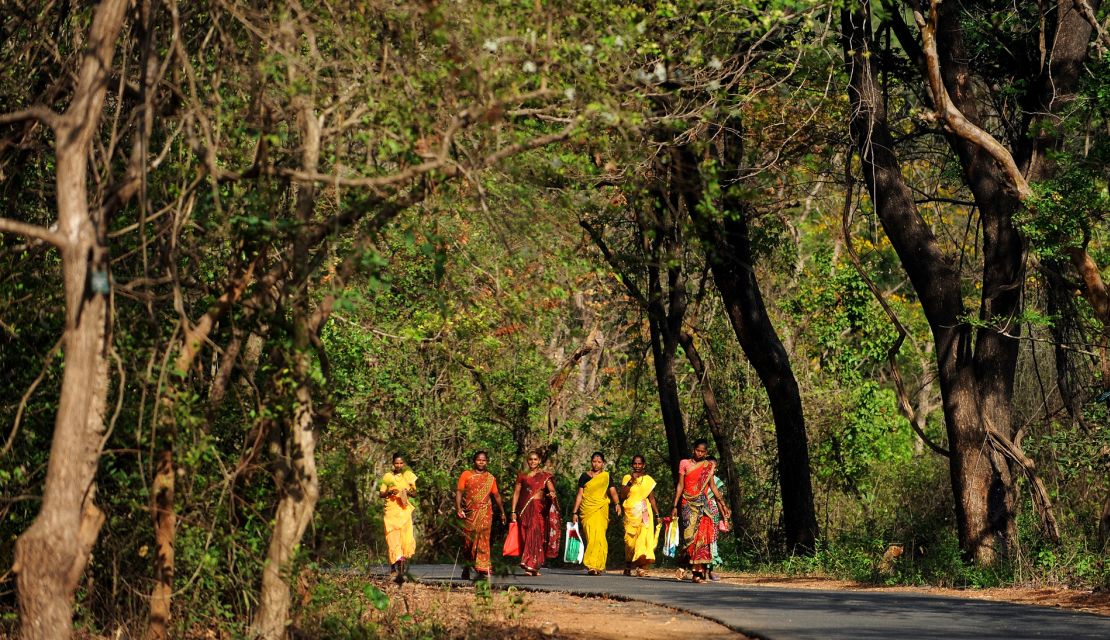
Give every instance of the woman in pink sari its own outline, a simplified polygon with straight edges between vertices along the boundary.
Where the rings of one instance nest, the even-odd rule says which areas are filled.
[[[521,568],[529,575],[540,575],[539,570],[546,559],[557,557],[561,524],[555,500],[555,491],[551,474],[540,469],[541,458],[538,452],[533,451],[526,457],[529,470],[518,475],[512,498],[512,520],[517,523],[521,542]]]
[[[675,499],[671,517],[678,515],[681,504],[682,543],[686,558],[691,567],[694,583],[704,582],[707,568],[712,562],[712,545],[716,539],[717,531],[708,495],[715,497],[725,518],[729,517],[729,512],[713,481],[716,464],[706,459],[708,448],[706,440],[700,439],[694,442],[692,459],[685,459],[680,463],[678,485],[675,491]]]

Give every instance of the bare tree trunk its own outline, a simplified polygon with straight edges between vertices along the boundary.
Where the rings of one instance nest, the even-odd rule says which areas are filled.
[[[311,266],[310,246],[302,234],[294,238],[294,353],[293,374],[296,384],[293,419],[274,446],[278,454],[273,474],[280,495],[261,583],[259,605],[252,623],[252,632],[259,638],[278,640],[285,637],[291,599],[288,578],[296,550],[312,517],[319,495],[319,481],[315,461],[315,450],[318,434],[317,415],[313,401],[311,373],[312,345],[330,310],[330,305],[313,317],[307,292]],[[316,115],[310,95],[295,97],[301,134],[303,170],[315,174],[319,163],[322,129],[321,117]],[[315,184],[301,184],[297,199],[297,217],[300,224],[307,225],[312,221],[315,205]],[[290,64],[290,74],[296,72]]]
[[[809,552],[814,549],[819,530],[814,507],[805,420],[799,389],[789,361],[789,356],[770,319],[755,273],[744,203],[732,201],[724,183],[721,207],[732,213],[721,220],[712,219],[701,211],[702,185],[697,159],[688,147],[675,149],[673,164],[681,166],[680,173],[688,178],[683,190],[689,214],[706,248],[706,254],[714,279],[739,344],[758,375],[767,394],[774,419],[778,454],[778,467],[785,539],[789,551]],[[735,179],[742,169],[742,148],[736,135],[728,133],[722,128],[723,167],[720,174],[724,180]],[[731,131],[741,131],[742,127],[735,123]]]
[[[13,569],[17,574],[21,635],[26,640],[53,640],[71,637],[73,598],[105,516],[94,504],[94,479],[100,453],[108,388],[109,315],[108,310],[109,264],[105,222],[90,214],[86,183],[90,142],[100,120],[117,37],[122,29],[128,0],[104,0],[95,11],[72,102],[66,112],[45,117],[56,133],[57,243],[61,251],[66,305],[63,380],[40,512],[16,543]]]
[[[675,368],[675,361],[677,341],[674,336],[668,336],[665,324],[649,317],[649,325],[655,375],[661,414],[668,445],[669,465],[673,480],[677,485],[679,465],[682,459],[688,455],[688,445]]]
[[[152,485],[152,511],[155,532],[154,585],[152,590],[146,638],[162,639],[168,637],[175,563],[175,549],[176,515],[174,507],[175,475],[172,450],[166,449],[159,453],[157,468]]]
[[[1022,243],[1012,218],[1029,188],[1009,151],[978,126],[979,118],[956,7],[943,7],[939,19],[933,2],[928,23],[918,14],[923,36],[922,53],[935,108],[950,126],[949,143],[961,159],[965,182],[975,197],[983,219],[983,288],[979,314],[983,326],[974,332],[964,319],[965,309],[960,293],[960,276],[944,256],[933,233],[916,210],[912,194],[903,179],[875,75],[876,60],[872,53],[869,3],[863,2],[859,11],[842,13],[846,59],[850,74],[851,126],[853,141],[863,161],[864,179],[882,224],[912,282],[933,333],[949,443],[951,477],[960,545],[966,558],[988,565],[1016,541],[1015,511],[1017,502],[1014,468],[1021,468],[1030,478],[1048,535],[1056,535],[1051,505],[1031,462],[1013,442],[1012,401],[1018,344],[1016,338],[1023,280]],[[1063,46],[1063,59],[1076,58],[1074,42],[1067,38],[1053,44]],[[1053,144],[1046,138],[1028,147],[1043,150]],[[1059,101],[1053,96],[1042,107],[1047,111]],[[1050,80],[1054,89],[1068,74]],[[913,37],[899,34],[905,43]]]
[[[713,388],[708,376],[708,372],[694,342],[692,334],[683,331],[678,338],[699,381],[707,421],[719,454],[720,467],[724,474],[728,500],[734,523],[733,534],[739,538],[741,528],[737,520],[742,513],[741,488],[729,437],[725,430]]]

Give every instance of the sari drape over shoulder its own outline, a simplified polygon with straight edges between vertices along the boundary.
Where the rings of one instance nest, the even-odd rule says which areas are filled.
[[[383,521],[390,562],[392,564],[404,559],[411,558],[415,551],[415,541],[412,518],[414,507],[407,494],[415,490],[416,477],[411,470],[406,470],[399,474],[388,472],[383,476],[379,486],[379,491],[385,491],[391,488],[397,489],[398,493],[386,498]]]
[[[580,482],[583,493],[580,506],[581,518],[586,545],[583,562],[586,568],[604,572],[608,553],[606,534],[609,522],[609,500],[610,476],[607,471],[602,471],[590,479],[587,474],[583,474],[584,483]]]
[[[518,478],[522,488],[518,499],[520,505],[517,520],[521,538],[521,566],[530,571],[538,570],[547,558],[553,558],[558,555],[561,520],[553,500],[546,495],[545,485],[553,477],[547,472],[540,471],[531,476],[521,472]]]
[[[689,562],[695,565],[712,563],[712,546],[716,538],[716,527],[714,523],[707,493],[714,474],[714,464],[707,461],[696,462],[685,459],[679,469],[685,473],[681,499],[682,535],[684,548]]]
[[[628,489],[628,493],[623,503],[624,535],[625,557],[626,561],[636,566],[644,568],[652,564],[655,560],[654,548],[658,537],[658,531],[653,525],[654,515],[649,498],[656,485],[656,481],[647,474],[636,479]],[[628,474],[621,479],[621,485],[626,486],[633,477]]]
[[[478,572],[489,573],[492,569],[490,547],[490,536],[492,524],[492,505],[491,496],[498,493],[496,481],[492,473],[467,470],[461,476],[457,488],[463,492],[463,509],[466,517],[463,523],[464,547],[464,556]]]

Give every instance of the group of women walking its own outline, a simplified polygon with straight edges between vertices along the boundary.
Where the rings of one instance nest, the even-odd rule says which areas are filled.
[[[646,460],[639,454],[632,458],[631,470],[617,483],[605,468],[606,460],[602,452],[593,452],[589,469],[579,477],[572,518],[585,540],[585,551],[581,560],[590,576],[605,572],[609,548],[606,535],[610,521],[610,509],[623,520],[625,574],[642,576],[655,561],[660,529],[664,521],[680,523],[682,559],[689,565],[694,583],[714,578],[710,569],[719,562],[716,546],[717,534],[731,515],[721,496],[715,461],[709,457],[706,440],[695,441],[691,458],[682,460],[670,518],[660,518],[655,492],[658,483],[646,471]],[[488,576],[492,572],[491,533],[495,513],[502,523],[511,520],[509,534],[520,558],[519,565],[527,575],[539,575],[545,561],[557,557],[563,532],[554,479],[543,467],[540,452],[530,452],[526,459],[527,469],[516,476],[508,515],[495,478],[489,470],[489,455],[481,450],[473,455],[471,468],[463,472],[457,482],[455,496],[456,515],[462,522],[465,564],[463,578]],[[402,454],[393,455],[393,470],[382,478],[378,492],[386,501],[384,521],[391,566],[398,582],[403,581],[407,562],[414,551],[410,497],[416,493],[416,476],[406,468]]]

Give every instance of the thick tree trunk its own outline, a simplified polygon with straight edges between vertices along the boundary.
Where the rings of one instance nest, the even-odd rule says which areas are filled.
[[[669,464],[673,481],[677,484],[679,463],[689,452],[675,369],[675,362],[677,342],[673,336],[666,336],[667,328],[664,323],[649,318],[649,325],[655,375],[661,413],[668,444]]]
[[[20,536],[16,544],[13,569],[17,574],[21,636],[26,640],[54,640],[71,637],[74,594],[105,516],[94,504],[94,481],[100,450],[108,388],[109,313],[108,308],[109,264],[105,222],[90,214],[86,183],[90,142],[100,120],[116,40],[123,26],[127,0],[104,0],[95,11],[72,102],[64,115],[56,116],[51,124],[56,134],[56,169],[58,221],[66,306],[63,379],[40,511],[32,525]]]
[[[952,133],[949,139],[964,167],[965,178],[982,213],[984,240],[984,281],[980,317],[985,325],[975,333],[965,321],[960,276],[940,249],[933,232],[918,213],[911,192],[904,182],[875,76],[876,60],[872,53],[869,5],[864,1],[861,11],[842,13],[846,60],[850,74],[851,134],[862,161],[865,182],[881,222],[916,291],[933,334],[949,442],[950,469],[960,544],[966,558],[990,565],[1015,538],[1016,493],[1013,472],[1002,448],[994,445],[998,438],[1012,439],[1012,397],[1018,345],[1016,319],[1020,309],[1023,274],[1021,241],[1011,217],[1019,205],[1017,190],[1008,188],[1006,175],[995,158],[976,143]],[[951,16],[938,27],[938,40],[944,41],[944,85],[951,102],[973,126],[979,119],[970,87],[958,21]]]
[[[734,200],[727,187],[742,173],[742,145],[736,132],[743,129],[737,122],[727,129],[719,129],[723,166],[720,171],[723,196],[720,205],[728,213],[721,220],[713,219],[702,211],[701,203],[703,186],[697,159],[688,147],[676,148],[672,156],[676,174],[683,178],[679,188],[694,226],[706,248],[706,256],[737,340],[766,390],[774,419],[778,454],[778,469],[785,541],[789,552],[809,552],[814,550],[819,531],[814,507],[805,420],[798,386],[791,367],[788,354],[771,321],[754,270],[754,262],[745,212],[745,203]]]
[[[692,335],[684,331],[679,336],[680,342],[690,364],[698,378],[707,420],[713,438],[718,450],[719,466],[725,477],[727,496],[734,523],[733,534],[738,537],[741,530],[738,520],[742,514],[739,475],[736,467],[730,439],[725,429],[713,388],[708,376],[708,372],[694,342]]]
[[[256,637],[274,640],[285,638],[291,600],[288,578],[296,550],[311,519],[319,496],[319,482],[314,458],[317,435],[316,415],[313,407],[310,383],[307,379],[309,356],[307,352],[298,353],[298,367],[305,376],[296,391],[297,408],[281,448],[279,459],[275,464],[274,478],[278,486],[280,496],[261,582],[259,605],[252,623],[252,631]]]
[[[767,393],[775,424],[776,441],[778,449],[778,470],[786,544],[791,551],[813,551],[818,532],[812,492],[807,437],[799,389],[791,368],[788,355],[771,322],[755,277],[746,223],[742,215],[719,223],[705,219],[691,209],[707,245],[713,275],[738,342],[758,375]]]

